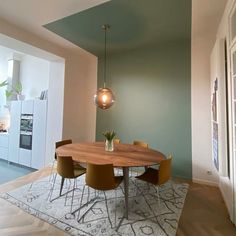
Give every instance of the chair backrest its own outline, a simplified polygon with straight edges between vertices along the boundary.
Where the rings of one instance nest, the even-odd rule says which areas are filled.
[[[172,157],[171,155],[166,159],[161,161],[159,167],[159,169],[158,174],[159,172],[158,181],[158,185],[161,185],[168,181],[171,177],[171,169]]]
[[[134,142],[133,140],[133,145],[141,146],[142,147],[148,148],[148,144],[144,142],[135,140]]]
[[[97,190],[110,190],[115,188],[115,180],[114,173],[113,164],[102,164],[102,165],[87,163],[86,176],[86,183],[88,186],[93,188]]]
[[[116,144],[119,144],[121,142],[120,139],[115,139],[112,141]]]
[[[55,148],[57,148],[64,145],[71,144],[72,144],[72,140],[70,139],[65,140],[59,141],[55,143]],[[57,159],[57,156],[55,151],[55,159]]]
[[[57,173],[61,176],[65,178],[75,178],[74,171],[74,169],[73,160],[71,156],[57,156]]]

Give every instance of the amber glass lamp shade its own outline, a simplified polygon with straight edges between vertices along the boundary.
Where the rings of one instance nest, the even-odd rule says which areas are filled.
[[[94,101],[97,107],[101,108],[101,109],[105,110],[109,108],[113,105],[115,101],[115,97],[111,89],[107,88],[99,88],[94,96]]]

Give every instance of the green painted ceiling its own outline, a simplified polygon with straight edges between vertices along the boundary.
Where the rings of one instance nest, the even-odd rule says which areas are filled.
[[[104,45],[104,31],[100,28],[104,24],[110,24],[111,28],[108,33],[108,46],[109,52],[128,50],[153,44],[162,43],[167,41],[180,40],[190,38],[191,30],[190,28],[191,14],[189,7],[191,0],[113,0],[100,5],[72,15],[43,26],[49,30],[72,42],[82,48],[98,56],[103,51]]]

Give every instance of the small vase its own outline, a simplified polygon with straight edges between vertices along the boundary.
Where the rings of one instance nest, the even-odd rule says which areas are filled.
[[[110,152],[114,151],[114,148],[113,139],[111,140],[107,140],[106,138],[105,145],[105,151],[109,151]]]
[[[25,95],[19,94],[17,94],[17,100],[23,101],[25,99]]]

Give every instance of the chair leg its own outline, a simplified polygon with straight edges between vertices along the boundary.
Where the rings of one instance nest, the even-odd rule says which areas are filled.
[[[159,187],[157,185],[157,194],[158,204],[160,207],[160,200]]]
[[[72,194],[71,207],[71,208],[70,212],[72,212],[73,203],[74,199],[74,193],[75,189],[76,179],[74,179],[74,182]]]
[[[50,202],[53,200],[51,199],[54,188],[56,180],[57,174],[56,172],[53,179],[53,182],[51,190],[50,190],[48,198]]]
[[[60,189],[60,194],[59,195],[61,196],[64,183],[65,178],[63,177],[62,176]]]
[[[99,198],[99,191],[95,192],[95,194],[94,198],[90,199],[89,195],[90,195],[89,185],[88,188],[87,201],[86,203],[82,205],[83,198],[85,189],[85,187],[84,185],[81,198],[80,203],[80,207],[69,214],[75,216],[76,212],[78,212],[77,221],[80,222],[80,221],[89,211],[97,202],[97,201]],[[80,213],[81,209],[90,204],[93,203],[91,207],[81,216],[80,217]]]
[[[76,216],[75,215],[78,211],[77,219],[79,218],[81,209],[86,206],[86,204],[82,205],[83,199],[85,188],[86,187],[84,184],[83,188],[82,193],[80,200],[79,208],[78,208],[72,212],[72,207],[69,213],[65,214],[65,219],[75,219]],[[72,206],[73,206],[73,204],[74,194],[72,197],[71,206]],[[77,188],[77,184],[75,188],[75,189]]]
[[[53,178],[53,173],[54,167],[56,160],[54,159],[51,169],[50,174],[49,182],[51,182],[51,178]]]
[[[175,191],[173,182],[174,181],[170,180],[171,188],[173,191],[173,198],[175,202],[176,203],[177,203],[175,195]]]
[[[139,192],[139,189],[138,184],[137,186],[134,182],[134,186],[136,187],[136,195],[134,196],[138,196]]]
[[[116,212],[117,208],[116,210],[117,206],[117,190],[115,188],[115,228],[116,226]]]
[[[96,189],[95,192],[95,197],[91,199],[89,199],[90,192],[90,188],[88,185],[88,192],[87,203],[86,203],[78,209],[71,213],[74,214],[78,211],[79,211],[78,217],[77,218],[77,222],[80,223],[80,222],[87,214],[93,207],[98,201],[96,201],[99,197],[99,192],[98,190],[98,195],[96,195]],[[91,203],[93,203],[92,206],[90,206],[90,208],[84,212],[82,216],[80,216],[80,210],[84,207],[89,205]]]
[[[84,184],[81,197],[80,202],[80,207],[78,211],[78,219],[80,215],[80,210],[82,205],[84,192],[85,188],[85,186]],[[96,197],[96,196],[95,195],[95,197]]]
[[[65,184],[67,189],[66,193],[62,194],[65,195],[64,207],[65,206],[66,206],[68,195],[69,192],[71,192],[70,186],[71,188],[71,183],[69,183],[69,188],[68,185],[68,180],[66,177],[65,182]],[[60,194],[59,197],[61,196]],[[72,190],[73,192],[73,189]]]
[[[29,189],[27,190],[30,191],[32,187],[34,182],[33,181],[30,185]]]

